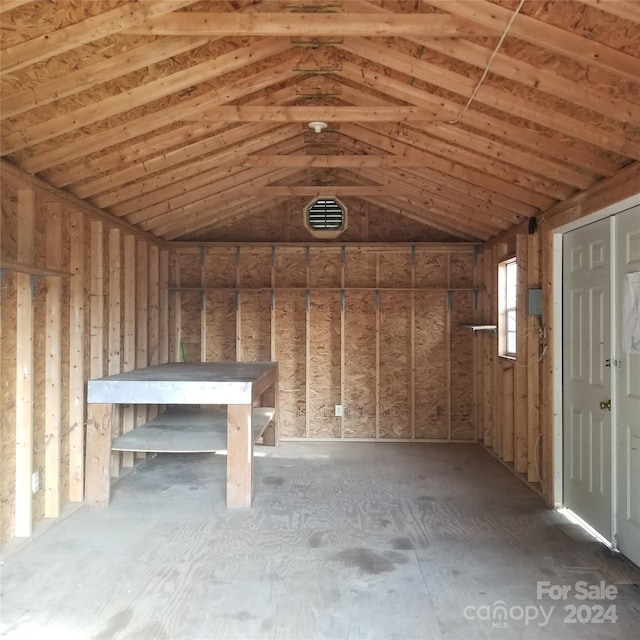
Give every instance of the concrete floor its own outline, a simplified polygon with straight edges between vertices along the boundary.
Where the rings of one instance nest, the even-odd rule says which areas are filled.
[[[325,639],[436,640],[563,638],[632,640],[640,637],[640,573],[622,558],[613,556],[561,516],[544,508],[541,500],[477,445],[302,443],[288,442],[275,449],[257,448],[262,457],[256,459],[254,508],[228,511],[224,505],[224,457],[201,454],[162,454],[146,462],[114,486],[112,505],[105,509],[83,507],[4,560],[2,570],[1,630],[7,638],[83,640]],[[537,598],[538,581],[553,587],[571,587],[567,600]],[[594,593],[594,600],[576,600],[576,587],[615,587],[617,594]]]

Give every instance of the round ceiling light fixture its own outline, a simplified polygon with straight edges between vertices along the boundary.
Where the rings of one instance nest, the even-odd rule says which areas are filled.
[[[327,123],[320,121],[309,122],[309,128],[313,129],[315,133],[319,134],[320,133],[325,129],[328,127]]]

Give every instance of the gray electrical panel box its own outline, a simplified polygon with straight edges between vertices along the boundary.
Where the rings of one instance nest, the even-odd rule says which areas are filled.
[[[542,289],[538,288],[531,288],[527,289],[526,308],[526,314],[530,316],[542,316]]]

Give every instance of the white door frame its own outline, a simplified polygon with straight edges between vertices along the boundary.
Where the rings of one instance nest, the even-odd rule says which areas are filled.
[[[554,296],[551,321],[554,328],[552,346],[554,356],[553,369],[553,458],[552,492],[554,507],[559,508],[563,506],[563,349],[563,334],[562,293],[563,282],[562,277],[563,254],[562,250],[564,234],[602,219],[610,217],[640,204],[640,194],[637,194],[553,230],[552,234],[552,288]],[[616,533],[617,493],[616,488],[617,474],[615,454],[612,461],[612,544],[615,549]],[[617,437],[615,424],[612,424],[612,453],[617,451]],[[612,257],[614,254],[615,234],[611,233]],[[612,376],[612,398],[615,393],[615,376]],[[611,325],[614,331],[615,325]]]

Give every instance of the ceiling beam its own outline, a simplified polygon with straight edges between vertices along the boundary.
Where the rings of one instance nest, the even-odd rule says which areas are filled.
[[[348,177],[353,182],[359,182],[358,186],[326,185],[300,185],[300,181],[308,181],[308,176],[303,172],[296,172],[284,180],[292,180],[283,190],[271,185],[263,188],[261,192],[281,195],[315,197],[329,197],[333,195],[345,198],[352,197],[371,197],[388,198],[396,196],[410,200],[417,205],[421,203],[432,211],[438,211],[453,220],[463,216],[472,216],[478,225],[500,228],[519,223],[524,217],[508,210],[504,210],[478,202],[474,202],[469,198],[458,199],[448,197],[448,190],[443,193],[426,182],[403,174],[402,172],[365,169]],[[364,184],[362,179],[368,179],[375,184]],[[345,176],[336,176],[336,180],[344,180]]]
[[[522,40],[590,66],[595,67],[636,82],[640,79],[640,66],[638,58],[578,35],[566,30],[520,13],[513,22],[509,31],[509,36]],[[428,3],[444,11],[466,19],[499,33],[504,31],[513,14],[512,10],[484,0],[427,0]]]
[[[272,122],[308,122],[312,121],[341,122],[382,122],[427,121],[434,119],[433,113],[414,106],[293,106],[288,107],[276,106],[220,106],[211,108],[201,115],[202,120],[253,122],[261,121]]]
[[[169,16],[152,19],[128,31],[133,34],[170,36],[182,35],[219,37],[234,36],[284,37],[299,36],[317,37],[350,36],[379,37],[414,35],[433,37],[468,37],[487,34],[485,29],[451,15],[429,14],[391,14],[382,18],[368,13],[310,13],[280,12],[276,13],[194,12],[180,12]]]
[[[5,74],[17,71],[27,66],[53,57],[80,46],[128,29],[150,18],[169,13],[192,4],[198,0],[148,0],[144,2],[129,3],[79,22],[10,47],[2,51],[2,64],[1,73]]]
[[[254,154],[239,158],[234,162],[234,166],[256,167],[263,166],[299,168],[348,168],[371,167],[421,167],[422,163],[418,160],[392,155],[307,155],[303,154],[285,155],[266,155]]]
[[[407,191],[400,182],[393,185],[359,185],[355,186],[345,185],[326,186],[308,185],[287,186],[267,185],[257,190],[256,195],[274,197],[298,196],[321,197],[375,196],[396,195],[405,195]]]

